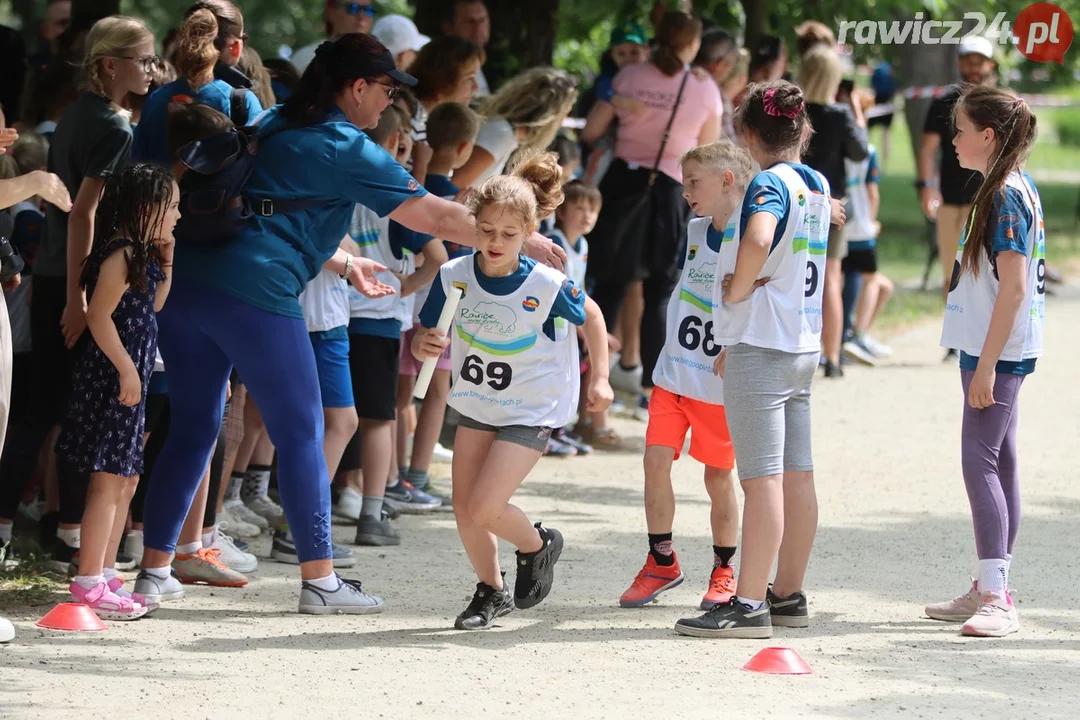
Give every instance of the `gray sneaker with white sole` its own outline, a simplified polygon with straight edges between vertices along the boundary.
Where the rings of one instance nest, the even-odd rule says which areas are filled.
[[[332,614],[373,614],[382,612],[384,605],[382,599],[364,592],[360,581],[342,578],[337,575],[338,587],[335,591],[327,591],[306,581],[303,581],[298,610],[301,614],[327,615]]]
[[[163,579],[150,574],[146,570],[142,570],[137,577],[133,592],[144,596],[149,603],[157,603],[182,599],[186,593],[175,571],[171,571],[169,576]]]
[[[385,517],[376,518],[369,515],[361,515],[357,524],[357,531],[354,544],[360,546],[393,546],[400,545],[401,539],[397,531],[391,524],[389,519]]]

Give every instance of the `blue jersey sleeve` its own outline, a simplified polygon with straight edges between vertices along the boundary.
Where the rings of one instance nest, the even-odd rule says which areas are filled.
[[[432,328],[436,327],[446,301],[446,297],[442,285],[441,278],[437,277],[430,287],[430,292],[419,314],[419,320],[422,327],[427,328]]]
[[[424,246],[433,239],[433,237],[410,229],[391,220],[389,227],[389,237],[392,249],[397,257],[401,257],[401,251],[406,250],[414,254],[419,254]]]
[[[997,253],[1007,251],[1013,251],[1023,254],[1027,252],[1026,241],[1033,222],[1029,209],[1023,198],[1021,191],[1012,187],[1006,187],[1004,195],[995,205],[995,210],[991,216],[991,232],[992,252]]]
[[[865,180],[865,184],[876,184],[880,182],[880,171],[878,157],[876,149],[871,149],[868,158],[868,163],[867,174]]]
[[[576,326],[582,326],[585,322],[585,292],[568,278],[564,282],[554,301],[549,319],[563,318]]]
[[[426,195],[427,191],[383,148],[372,141],[363,133],[358,130],[339,141],[337,150],[339,178],[338,192],[353,202],[364,205],[384,218],[409,199]]]
[[[612,77],[605,74],[597,78],[595,84],[595,88],[597,100],[605,102],[610,102],[615,94],[612,82]]]
[[[779,177],[773,173],[766,171],[757,175],[750,183],[744,196],[743,204],[741,212],[742,227],[744,231],[753,215],[760,212],[768,212],[777,218],[777,225],[771,247],[775,247],[782,237],[786,228],[786,222],[790,207],[790,195],[787,187]]]
[[[252,91],[248,90],[245,95],[245,101],[247,112],[248,124],[252,123],[264,110],[257,96]]]

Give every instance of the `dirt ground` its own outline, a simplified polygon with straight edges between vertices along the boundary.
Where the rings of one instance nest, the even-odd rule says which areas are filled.
[[[1080,672],[1080,611],[1072,605],[1080,495],[1073,458],[1080,429],[1074,362],[1080,354],[1080,288],[1067,288],[1049,303],[1046,356],[1022,390],[1020,433],[1024,518],[1012,572],[1023,625],[1019,633],[1001,641],[960,638],[957,627],[924,619],[923,604],[963,593],[975,564],[971,523],[959,465],[961,394],[955,365],[942,365],[935,322],[892,339],[897,356],[878,369],[851,368],[844,382],[815,381],[813,407],[821,526],[807,581],[813,624],[806,630],[777,629],[771,641],[700,640],[675,635],[674,621],[694,614],[711,568],[707,499],[700,481],[702,467],[687,458],[676,465],[676,542],[688,581],[645,610],[620,610],[616,599],[637,572],[647,553],[639,453],[543,461],[516,497],[530,516],[560,528],[567,540],[552,596],[535,610],[514,612],[484,634],[456,632],[451,625],[475,587],[450,514],[398,520],[405,541],[398,549],[361,549],[354,575],[387,601],[385,614],[365,617],[309,617],[295,614],[298,586],[295,568],[265,560],[246,590],[195,589],[151,618],[88,635],[54,633],[33,627],[41,608],[14,615],[17,639],[0,650],[0,717],[85,717],[89,700],[111,715],[165,718],[294,717],[426,718],[667,716],[672,717],[968,717],[984,713],[1027,718],[1074,718]],[[755,652],[767,646],[791,646],[814,668],[811,676],[764,676],[739,669]],[[643,441],[645,426],[626,419],[618,429]],[[341,525],[334,536],[347,543],[353,531]],[[512,568],[512,551],[504,545],[503,560]],[[265,539],[255,550],[269,554]]]

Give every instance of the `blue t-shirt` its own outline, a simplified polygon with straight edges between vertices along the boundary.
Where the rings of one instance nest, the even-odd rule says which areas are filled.
[[[448,176],[429,174],[425,178],[425,188],[432,194],[445,199],[452,200],[457,196],[459,189]],[[444,245],[447,251],[450,260],[467,255],[471,255],[475,251],[474,247],[444,241]]]
[[[991,264],[995,278],[997,274],[996,259],[1000,252],[1013,251],[1023,255],[1027,255],[1026,240],[1035,220],[1030,209],[1025,201],[1023,191],[1007,185],[1004,193],[995,203],[995,209],[991,212],[989,229],[991,241]],[[1021,361],[1000,361],[996,364],[995,371],[1002,374],[1025,375],[1032,373],[1035,369],[1036,359],[1032,358]],[[960,370],[973,371],[977,369],[979,357],[960,352]],[[1024,173],[1025,180],[1033,186],[1030,176]]]
[[[585,324],[585,294],[579,291],[574,293],[574,284],[570,279],[566,279],[553,304],[551,312],[543,326],[543,331],[550,339],[555,340],[554,318],[563,318],[577,327]],[[519,256],[519,266],[516,272],[504,277],[491,278],[483,274],[479,264],[479,252],[474,257],[474,273],[481,288],[487,293],[498,296],[507,296],[517,291],[536,265],[536,261],[523,255]],[[419,315],[420,324],[426,328],[436,327],[446,299],[441,282],[437,279],[432,285],[430,294]]]
[[[863,182],[867,185],[880,183],[880,174],[879,163],[876,148],[871,147],[867,159],[867,172]],[[849,241],[848,245],[849,251],[856,251],[873,249],[876,245],[876,239],[868,240],[855,240]],[[869,215],[870,209],[869,207],[865,210]]]
[[[744,233],[751,217],[758,212],[767,212],[776,217],[777,221],[770,252],[777,247],[785,232],[790,208],[790,192],[787,186],[778,175],[766,170],[754,177],[746,190],[741,211],[741,228]],[[825,189],[817,172],[803,164],[787,163],[801,178],[812,192],[824,193]]]
[[[871,78],[871,85],[875,93],[875,102],[882,103],[890,101],[897,91],[897,81],[890,64],[883,62],[878,65],[873,72]]]
[[[149,95],[144,105],[139,124],[135,127],[131,158],[137,162],[150,162],[169,169],[172,165],[172,159],[169,155],[167,141],[168,106],[176,96],[186,96],[196,103],[208,106],[223,113],[231,118],[231,96],[234,88],[224,81],[217,79],[193,92],[185,79],[180,79],[161,87]],[[245,96],[248,114],[247,122],[253,122],[263,109],[254,93],[247,89]]]
[[[213,287],[261,309],[287,317],[303,318],[298,296],[307,284],[322,268],[348,233],[355,204],[362,204],[384,218],[407,200],[428,194],[388,152],[349,121],[339,109],[334,108],[323,122],[278,133],[262,141],[245,191],[252,197],[275,199],[315,199],[320,202],[304,210],[254,217],[244,225],[235,240],[222,247],[177,246],[173,270],[176,277]],[[266,112],[259,128],[264,132],[284,124],[279,105]]]
[[[706,243],[711,250],[718,253],[720,249],[725,232],[722,230],[716,230],[710,222],[707,230]],[[685,250],[679,257],[677,265],[680,271],[683,269],[686,258]]]
[[[614,76],[605,73],[600,75],[596,80],[594,85],[597,99],[598,101],[609,102],[612,100],[615,94],[613,87],[613,80]]]
[[[434,240],[432,236],[417,232],[392,221],[389,224],[389,242],[393,256],[399,260],[403,259],[406,251],[416,254],[420,253],[426,244]],[[395,339],[400,337],[402,330],[402,321],[392,318],[362,318],[351,318],[349,325],[349,334],[374,336]]]

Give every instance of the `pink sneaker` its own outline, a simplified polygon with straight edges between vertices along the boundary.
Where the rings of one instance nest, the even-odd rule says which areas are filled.
[[[971,587],[968,592],[952,600],[926,606],[925,613],[931,619],[949,622],[965,622],[975,614],[979,608],[980,595],[978,591],[977,582],[973,578]]]
[[[977,637],[1001,637],[1019,631],[1020,623],[1017,610],[1008,591],[1003,595],[989,591],[982,594],[977,612],[963,625],[962,635]]]
[[[141,605],[147,609],[147,615],[151,614],[161,606],[157,603],[149,602],[143,594],[130,592],[124,589],[124,581],[117,577],[107,581],[108,588],[113,593],[122,598],[130,599],[134,604]]]
[[[72,581],[69,590],[74,602],[86,604],[103,620],[115,620],[124,621],[135,620],[145,615],[149,611],[146,607],[135,603],[130,599],[119,596],[112,592],[106,582],[102,582],[93,588],[88,590],[77,583]]]

